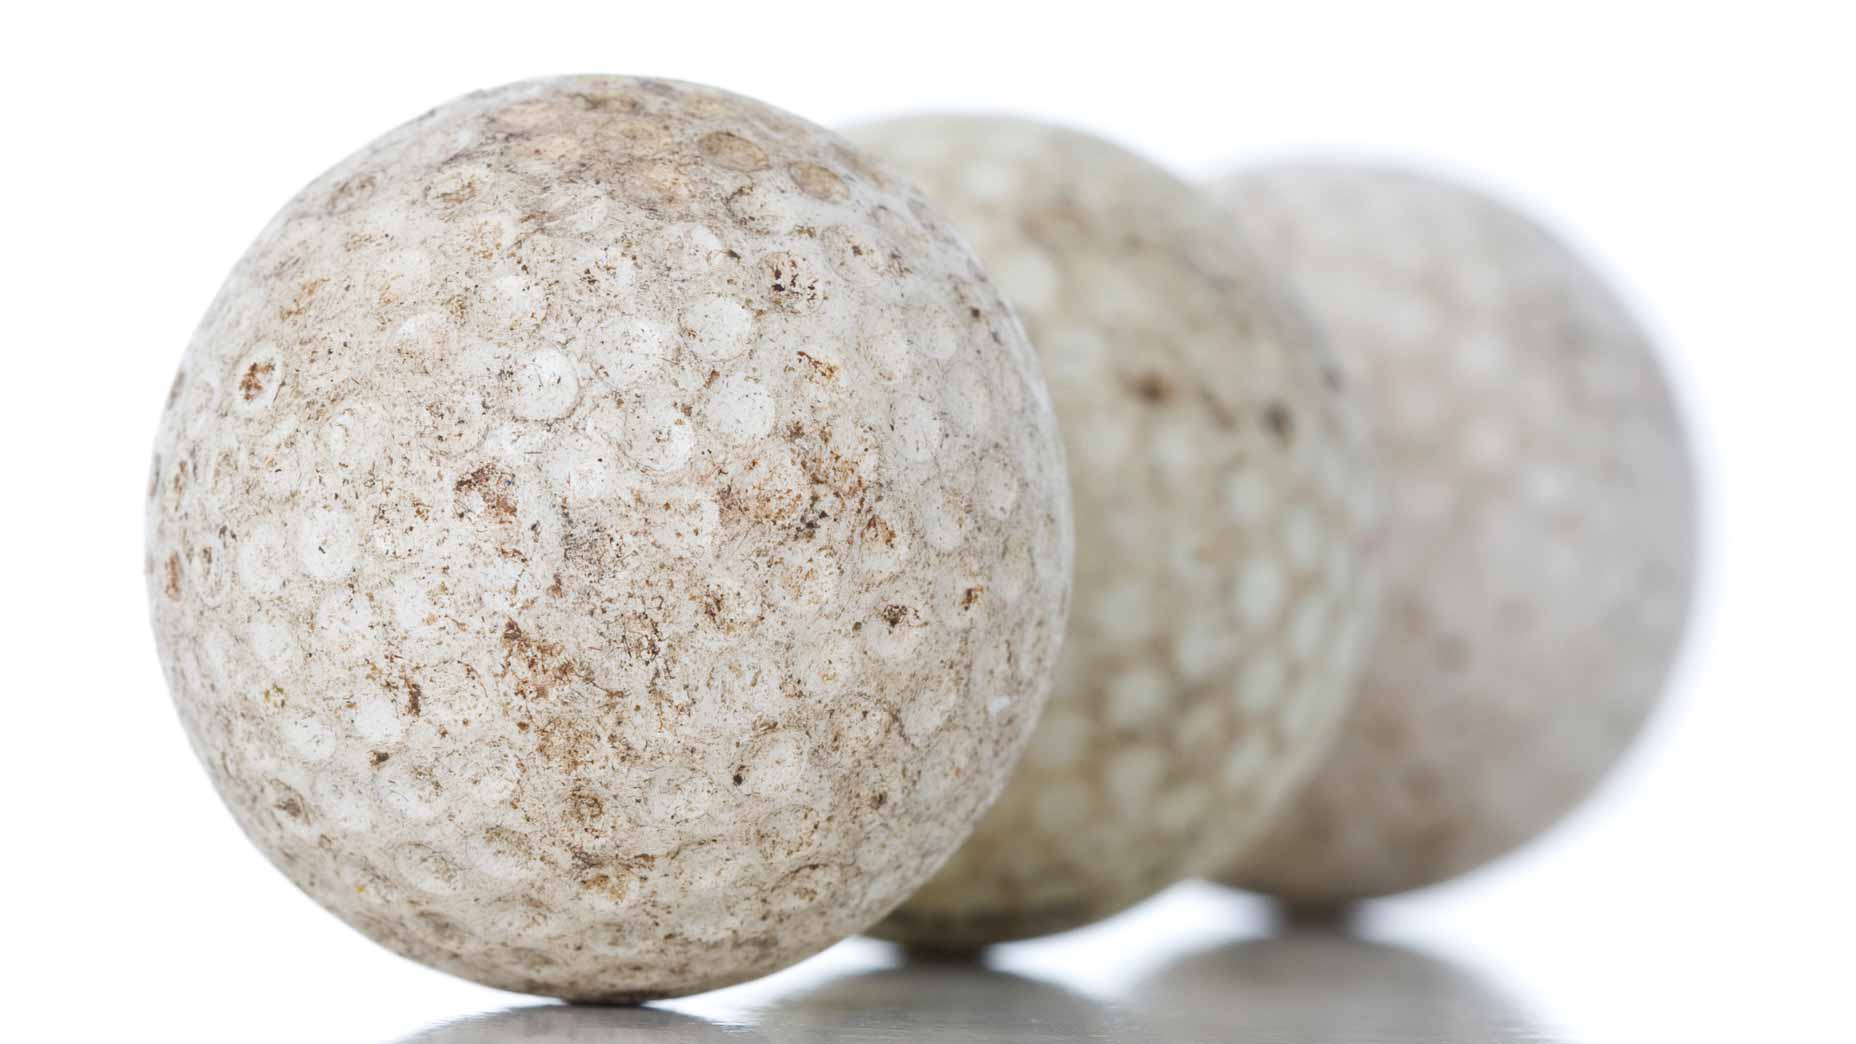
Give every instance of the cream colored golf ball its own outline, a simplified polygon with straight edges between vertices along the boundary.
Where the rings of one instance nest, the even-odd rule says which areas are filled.
[[[162,662],[189,739],[242,828],[293,883],[378,943],[439,968],[502,988],[610,1002],[694,992],[776,970],[869,925],[914,890],[960,842],[1003,783],[1046,695],[1070,595],[1071,529],[1062,454],[1046,389],[1020,328],[974,260],[915,190],[871,166],[840,137],[754,100],[690,84],[612,76],[525,82],[457,99],[383,136],[311,183],[272,221],[230,276],[189,346],[163,415],[147,495],[149,594]]]
[[[1236,858],[1322,752],[1355,682],[1374,612],[1362,558],[1374,493],[1350,394],[1294,309],[1277,296],[1261,267],[1235,244],[1217,204],[1173,175],[1113,144],[1079,132],[1021,120],[950,116],[901,119],[855,129],[851,136],[921,186],[975,249],[1025,323],[1045,368],[1066,444],[1076,508],[1076,595],[1053,698],[1005,794],[949,865],[877,929],[880,934],[926,947],[963,948],[1072,928],[1114,913],[1180,879]]]
[[[1661,693],[1684,628],[1695,567],[1695,499],[1686,440],[1666,382],[1644,332],[1605,281],[1563,243],[1517,210],[1459,185],[1417,174],[1341,165],[1307,165],[1242,172],[1216,186],[1242,238],[1288,279],[1330,340],[1351,383],[1366,394],[1388,507],[1383,545],[1384,605],[1358,699],[1336,746],[1264,844],[1229,879],[1305,906],[1325,906],[1429,885],[1475,868],[1539,834],[1588,794],[1628,746]]]

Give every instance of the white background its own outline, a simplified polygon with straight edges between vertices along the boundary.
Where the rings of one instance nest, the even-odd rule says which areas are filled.
[[[190,330],[246,242],[301,184],[376,134],[458,93],[522,77],[567,72],[647,73],[715,83],[831,124],[920,108],[1011,109],[1097,129],[1198,177],[1246,159],[1313,149],[1400,158],[1475,179],[1539,211],[1611,273],[1661,339],[1698,444],[1706,501],[1703,599],[1665,712],[1598,801],[1523,855],[1453,887],[1384,905],[1372,929],[1480,964],[1544,1022],[1588,1040],[1834,1039],[1829,1016],[1852,971],[1851,782],[1856,403],[1856,74],[1838,4],[1763,3],[1730,20],[1704,4],[1400,4],[1114,5],[1110,12],[946,3],[460,3],[418,7],[375,4],[14,6],[0,29],[5,123],[0,148],[0,360],[0,529],[4,550],[0,862],[8,1039],[186,1039],[360,1041],[396,1038],[432,1021],[515,1001],[390,957],[311,905],[243,841],[190,755],[165,694],[145,620],[140,549],[142,490],[156,414]],[[1252,925],[1253,907],[1190,889],[1077,939],[1015,949],[1005,961],[1103,988],[1177,939]]]

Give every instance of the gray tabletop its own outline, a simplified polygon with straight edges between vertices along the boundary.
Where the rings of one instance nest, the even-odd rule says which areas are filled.
[[[1052,955],[1053,974],[1030,974],[978,962],[919,960],[877,943],[854,946],[758,989],[727,991],[661,1006],[625,1009],[541,1004],[520,1005],[449,1021],[401,1039],[407,1044],[616,1041],[921,1042],[1214,1042],[1235,1041],[1368,1044],[1433,1044],[1567,1041],[1475,969],[1420,949],[1324,928],[1300,928],[1261,934],[1234,933],[1227,939],[1192,945],[1141,969],[1121,969],[1090,944]]]

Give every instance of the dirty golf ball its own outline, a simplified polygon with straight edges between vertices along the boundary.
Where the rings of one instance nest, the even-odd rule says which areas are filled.
[[[1353,686],[1372,616],[1361,551],[1374,492],[1361,452],[1363,433],[1336,372],[1251,258],[1234,245],[1219,207],[1193,187],[1121,148],[1082,133],[1011,119],[924,116],[859,128],[851,136],[920,185],[974,247],[1024,322],[1045,368],[1064,433],[1077,514],[1076,599],[1050,705],[1004,795],[949,864],[878,929],[879,934],[928,948],[961,949],[1084,925],[1235,857],[1321,751]]]
[[[1384,606],[1359,697],[1323,767],[1234,881],[1312,908],[1411,889],[1463,874],[1540,833],[1588,793],[1625,749],[1658,698],[1683,630],[1694,570],[1694,498],[1684,434],[1646,336],[1602,279],[1560,242],[1517,211],[1467,189],[1423,176],[1346,166],[1303,166],[1242,173],[1218,187],[1245,239],[1290,280],[1332,342],[1352,383],[1366,391],[1388,507],[1383,554]]]
[[[300,888],[368,936],[403,955],[494,986],[586,1000],[628,1001],[711,988],[780,968],[865,927],[913,891],[961,840],[999,788],[1043,701],[1067,610],[1071,537],[1061,447],[1033,352],[973,258],[911,187],[872,168],[838,136],[755,101],[708,88],[656,80],[589,77],[523,83],[463,97],[389,133],[316,180],[282,210],[236,267],[189,346],[162,419],[148,495],[147,571],[158,649],[187,734],[244,831]]]

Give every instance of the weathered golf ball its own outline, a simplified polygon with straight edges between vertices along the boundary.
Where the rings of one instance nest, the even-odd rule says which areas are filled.
[[[1587,794],[1622,753],[1657,700],[1683,631],[1694,569],[1694,493],[1683,430],[1646,336],[1604,281],[1563,244],[1521,213],[1467,189],[1424,176],[1347,166],[1300,166],[1241,173],[1218,186],[1242,236],[1290,280],[1330,339],[1352,384],[1366,392],[1387,502],[1382,615],[1357,703],[1316,777],[1232,880],[1305,906],[1323,906],[1425,886],[1479,866],[1540,833]]]
[[[876,172],[838,136],[760,103],[710,88],[656,80],[586,77],[522,83],[460,98],[388,134],[320,177],[284,208],[236,267],[189,346],[160,427],[148,499],[147,572],[158,648],[188,736],[244,831],[299,887],[394,951],[486,984],[577,999],[621,1001],[697,991],[777,969],[868,925],[917,887],[966,835],[1019,751],[1046,693],[1068,604],[1071,537],[1061,444],[1032,349],[976,262],[910,186]]]
[[[1006,118],[930,117],[897,120],[853,130],[852,136],[922,187],[973,246],[1025,323],[1046,370],[1066,444],[1077,517],[1076,598],[1052,700],[1005,794],[947,866],[877,931],[923,947],[964,948],[1074,927],[1116,912],[1183,877],[1234,858],[1320,753],[1352,689],[1372,615],[1361,550],[1374,495],[1361,452],[1363,433],[1336,372],[1252,259],[1234,244],[1218,205],[1196,189],[1124,149],[1082,133]]]

